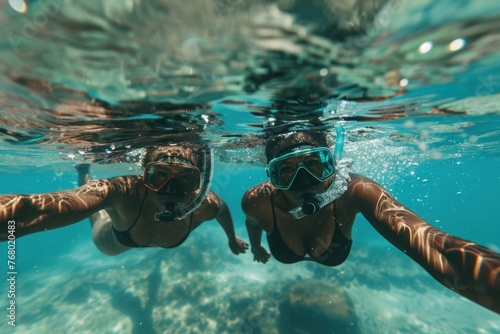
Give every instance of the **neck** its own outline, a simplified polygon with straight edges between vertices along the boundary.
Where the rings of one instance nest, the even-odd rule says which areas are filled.
[[[297,198],[297,197],[285,190],[286,191],[280,190],[278,190],[278,193],[282,195],[281,196],[283,199],[280,204],[279,206],[282,210],[287,211],[293,208],[302,203],[302,199]]]

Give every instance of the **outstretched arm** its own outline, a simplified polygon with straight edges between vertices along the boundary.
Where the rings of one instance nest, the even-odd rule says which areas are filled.
[[[7,228],[15,222],[15,231],[16,237],[47,230],[63,227],[80,221],[88,217],[92,214],[111,205],[122,195],[130,191],[130,186],[125,185],[130,182],[130,178],[119,177],[119,178],[96,180],[76,189],[58,192],[35,195],[0,195],[0,241],[7,240]]]
[[[478,244],[447,234],[429,224],[396,200],[381,186],[366,178],[355,175],[349,191],[359,204],[359,209],[368,220],[382,236],[417,262],[438,281],[450,289],[479,304],[495,312],[500,313],[500,255]]]

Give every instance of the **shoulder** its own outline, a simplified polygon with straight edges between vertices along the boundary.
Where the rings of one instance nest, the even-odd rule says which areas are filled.
[[[377,192],[386,191],[383,187],[373,180],[365,176],[353,173],[350,173],[351,180],[349,183],[347,192],[353,195],[362,196],[368,192],[373,191]]]
[[[364,207],[371,208],[382,198],[392,197],[383,186],[382,186],[375,181],[365,176],[353,173],[350,173],[351,180],[349,183],[346,193],[341,197],[347,205],[361,209]]]
[[[273,218],[273,206],[272,197],[271,197],[276,190],[269,182],[265,182],[249,189],[244,195],[242,201],[242,209],[245,214],[247,223],[257,224],[261,226],[264,230],[268,231],[272,230]]]
[[[245,212],[250,211],[254,207],[258,207],[264,202],[270,203],[270,199],[272,194],[274,190],[273,186],[268,182],[264,182],[253,187],[246,191],[242,199],[242,207]]]
[[[224,204],[225,203],[219,195],[212,191],[209,191],[209,192],[204,200],[204,201],[207,205],[211,207],[218,208]]]
[[[204,221],[206,221],[214,219],[218,216],[221,209],[225,204],[221,197],[214,192],[210,191],[205,198],[200,206],[195,213]]]

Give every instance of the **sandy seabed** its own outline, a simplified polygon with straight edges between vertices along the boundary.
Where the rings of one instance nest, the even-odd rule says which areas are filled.
[[[0,325],[1,333],[132,333],[317,333],[343,333],[500,333],[500,316],[461,297],[437,283],[422,269],[403,254],[387,245],[354,245],[349,259],[340,267],[330,268],[308,262],[292,265],[284,265],[272,260],[266,265],[254,263],[250,254],[234,256],[225,245],[211,237],[192,235],[186,243],[175,249],[149,249],[133,250],[117,257],[107,257],[99,254],[91,243],[78,246],[58,264],[58,270],[41,270],[18,277],[17,318],[16,327],[7,326],[6,321]],[[354,320],[347,325],[336,320],[340,311],[339,302],[346,304]],[[305,317],[284,318],[283,311],[288,302],[304,308],[297,311]],[[287,293],[292,286],[302,286],[301,295]],[[335,293],[345,294],[349,300],[344,303]],[[301,329],[292,330],[295,322],[303,324]],[[320,293],[313,294],[312,288],[321,289]],[[309,311],[313,318],[305,316]]]

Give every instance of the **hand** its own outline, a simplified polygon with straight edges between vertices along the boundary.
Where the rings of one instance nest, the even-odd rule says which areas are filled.
[[[251,250],[254,255],[254,261],[260,262],[266,264],[269,259],[270,255],[266,250],[265,248],[259,245],[258,247],[252,247],[252,249]]]
[[[248,244],[244,242],[244,241],[237,237],[236,237],[229,242],[229,246],[232,252],[237,255],[241,253],[245,253],[248,248]]]

